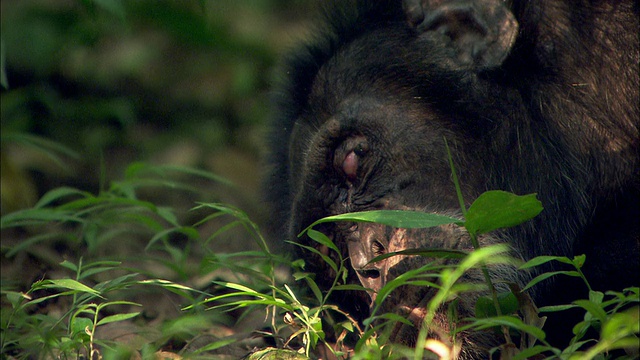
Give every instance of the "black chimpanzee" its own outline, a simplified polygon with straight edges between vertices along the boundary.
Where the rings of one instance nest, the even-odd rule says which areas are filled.
[[[275,213],[273,221],[284,226],[279,232],[291,239],[312,222],[328,215],[376,209],[409,209],[460,216],[444,141],[446,137],[461,180],[464,199],[471,201],[486,190],[499,189],[519,194],[537,193],[545,209],[534,221],[481,238],[482,243],[507,242],[524,260],[540,255],[588,255],[584,270],[593,288],[617,290],[638,285],[639,263],[640,176],[639,171],[639,1],[535,1],[373,0],[369,1],[336,1],[313,40],[293,53],[285,65],[286,80],[277,96],[277,116],[270,139],[272,169],[267,195]],[[350,280],[372,289],[372,296],[353,292],[344,303],[354,314],[365,317],[375,291],[399,273],[420,265],[424,259],[415,257],[395,258],[368,264],[376,255],[408,248],[429,247],[472,249],[466,232],[454,225],[427,230],[396,229],[374,224],[334,225],[322,228],[351,260]],[[537,305],[565,303],[585,294],[584,283],[559,277],[534,287],[531,294]],[[431,294],[428,288],[406,287],[385,300],[386,307],[419,322],[424,313],[421,307]],[[463,356],[475,357],[496,343],[479,335],[462,335]],[[551,340],[571,334],[563,318],[550,318],[544,328]],[[322,261],[306,254],[308,266],[322,280],[329,272]],[[411,344],[416,333],[402,328],[394,340]],[[497,273],[498,278],[522,282],[524,274]],[[473,312],[473,303],[461,301],[462,315]],[[438,314],[435,321],[446,328],[446,315]],[[296,240],[310,245],[308,238]]]

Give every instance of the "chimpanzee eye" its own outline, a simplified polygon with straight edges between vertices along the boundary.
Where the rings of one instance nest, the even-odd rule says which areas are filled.
[[[372,243],[372,249],[375,256],[379,256],[385,254],[386,252],[386,250],[383,244],[376,240]]]

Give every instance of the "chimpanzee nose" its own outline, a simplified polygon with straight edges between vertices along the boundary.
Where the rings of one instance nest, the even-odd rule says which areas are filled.
[[[386,252],[383,245],[376,238],[375,231],[367,231],[366,228],[361,231],[357,231],[348,239],[348,248],[351,264],[363,286],[370,289],[369,294],[372,300],[375,300],[376,294],[385,285],[385,260],[373,263],[369,262],[376,257]]]

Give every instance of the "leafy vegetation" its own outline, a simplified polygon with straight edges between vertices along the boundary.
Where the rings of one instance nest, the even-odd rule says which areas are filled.
[[[407,320],[380,311],[380,303],[399,285],[430,286],[438,291],[428,304],[429,313],[478,288],[493,289],[493,284],[466,284],[460,281],[465,272],[502,263],[525,270],[555,260],[572,266],[570,270],[538,275],[523,290],[554,276],[573,276],[589,285],[581,270],[586,258],[539,257],[523,264],[511,258],[504,246],[479,247],[471,253],[444,249],[413,249],[379,257],[407,255],[456,260],[445,264],[435,261],[392,280],[378,294],[371,318],[361,324],[328,300],[334,292],[364,290],[361,286],[346,283],[347,262],[318,253],[337,274],[330,289],[323,293],[301,260],[287,258],[261,235],[265,223],[255,184],[261,125],[268,114],[266,94],[270,68],[291,35],[282,28],[302,29],[307,1],[255,0],[239,1],[112,1],[38,2],[2,1],[2,46],[0,51],[2,204],[1,217],[0,358],[12,359],[240,358],[248,354],[251,359],[285,358],[298,359],[325,357],[327,353],[359,359],[443,357],[456,350],[455,345],[426,338],[431,318],[425,318],[418,347],[407,348],[387,342],[390,325]],[[475,317],[453,331],[500,331],[505,337],[504,358],[521,359],[543,354],[566,359],[606,358],[612,349],[627,349],[629,358],[638,357],[638,288],[603,293],[589,289],[589,298],[561,306],[538,309],[513,286],[510,291],[491,290],[477,301]],[[425,227],[453,223],[463,226],[474,236],[525,221],[541,210],[535,197],[492,192],[481,195],[465,213],[464,220],[413,212],[373,212],[341,215],[318,221],[369,221],[400,227]],[[543,316],[546,312],[576,310],[584,312],[584,320],[574,326],[572,344],[566,349],[555,349],[544,341]],[[312,227],[304,231],[310,238],[337,252],[337,245]],[[590,340],[590,328],[600,336]]]
[[[456,351],[455,345],[426,337],[433,317],[425,316],[418,347],[410,349],[386,342],[390,324],[407,321],[394,314],[378,312],[384,298],[400,285],[430,286],[437,290],[427,306],[427,315],[470,291],[478,291],[478,285],[459,282],[466,271],[498,264],[517,265],[503,245],[478,248],[468,253],[443,249],[418,249],[383,255],[377,261],[390,256],[403,255],[456,258],[455,264],[430,263],[422,268],[409,271],[386,284],[378,293],[371,318],[360,324],[328,300],[332,292],[364,289],[360,286],[346,283],[346,261],[335,262],[312,247],[307,248],[324,258],[337,274],[330,291],[322,293],[311,274],[302,271],[303,262],[286,260],[271,253],[255,224],[240,209],[216,203],[202,203],[192,210],[210,212],[192,226],[179,224],[172,209],[137,199],[140,187],[153,186],[190,189],[187,185],[162,177],[143,180],[139,176],[144,168],[154,174],[185,173],[217,181],[217,177],[188,169],[159,167],[155,168],[136,163],[130,167],[125,180],[116,182],[97,195],[66,187],[49,191],[31,208],[4,215],[1,222],[2,231],[19,230],[29,234],[12,246],[3,246],[4,256],[9,258],[29,254],[45,243],[61,239],[76,251],[78,258],[58,263],[58,276],[40,278],[24,291],[2,282],[2,353],[15,358],[74,358],[78,356],[113,358],[166,353],[179,341],[188,344],[209,328],[222,327],[258,312],[267,319],[262,330],[253,334],[272,340],[262,342],[262,354],[273,346],[296,351],[295,358],[315,357],[321,348],[338,356],[367,359],[423,357],[428,349],[444,359]],[[604,293],[591,290],[589,298],[565,305],[539,309],[540,313],[580,308],[585,312],[584,320],[575,325],[571,347],[557,350],[546,343],[543,322],[528,297],[512,286],[511,291],[478,298],[475,317],[453,331],[479,331],[502,327],[509,347],[503,347],[503,358],[523,359],[544,353],[560,358],[598,358],[615,349],[633,349],[638,340],[638,288]],[[505,224],[514,226],[518,221],[505,221],[504,212],[497,210],[501,205],[512,209],[530,209],[528,218],[542,210],[534,196],[521,197],[501,192],[487,192],[466,211],[470,219],[483,218],[483,224],[430,214],[389,211],[376,211],[341,215],[318,221],[377,221],[391,226],[426,227],[452,223],[484,229],[493,229]],[[159,288],[176,295],[183,309],[154,336],[148,335],[150,325],[142,318],[147,306],[135,301],[146,288]],[[156,276],[161,272],[130,266],[131,259],[105,258],[101,250],[127,241],[134,232],[148,239],[138,258],[168,269],[179,282]],[[215,249],[220,235],[236,226],[242,227],[257,242],[258,250],[222,254]],[[532,280],[524,290],[552,276],[576,276],[587,282],[580,270],[586,260],[582,255],[572,259],[548,256],[533,259],[519,267],[524,270],[554,260],[574,266],[574,270],[542,274]],[[186,357],[219,354],[243,341],[231,336],[212,338],[197,347],[184,346],[177,353]],[[101,337],[100,330],[111,324],[133,324],[140,324],[134,332],[145,339],[138,345]],[[232,220],[207,237],[201,237],[198,227],[224,215]],[[204,276],[225,269],[232,273],[195,288],[188,279],[197,274]],[[311,226],[305,232],[313,239],[337,252],[338,247]],[[194,272],[187,259],[197,247],[202,267]],[[585,337],[589,329],[597,330],[601,337],[597,341]],[[511,343],[514,332],[523,340],[519,347]],[[293,277],[276,275],[283,268]],[[327,338],[328,325],[337,337]],[[181,246],[174,245],[175,237],[184,239]],[[476,211],[497,216],[474,215]],[[46,311],[46,306],[53,306],[57,311]],[[511,355],[504,356],[506,348],[511,348]],[[232,312],[238,318],[228,319]]]

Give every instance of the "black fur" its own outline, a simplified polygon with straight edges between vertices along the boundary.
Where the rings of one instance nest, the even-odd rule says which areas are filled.
[[[273,209],[276,236],[291,239],[314,220],[337,213],[384,208],[405,208],[454,214],[457,206],[442,138],[449,140],[461,178],[465,200],[470,201],[486,190],[501,189],[520,194],[537,193],[546,210],[534,220],[484,240],[491,243],[505,238],[525,260],[538,255],[563,255],[588,254],[585,272],[595,290],[615,290],[639,285],[639,229],[640,209],[638,68],[640,59],[638,41],[638,1],[513,1],[510,10],[519,26],[516,39],[501,63],[458,60],[460,51],[448,37],[408,20],[400,0],[392,1],[338,1],[327,11],[313,39],[285,59],[283,83],[276,95],[277,115],[270,136],[270,172],[267,194]],[[559,278],[536,287],[532,294],[538,306],[565,303],[586,293],[583,284]],[[462,235],[449,235],[411,232],[408,245],[468,248]],[[344,154],[352,150],[350,143],[364,140],[371,150],[357,159],[357,175],[345,174]],[[545,329],[552,340],[572,335],[562,325],[566,319],[550,319]],[[363,318],[369,302],[365,294],[355,294],[345,305]],[[352,234],[339,227],[324,227],[348,257],[346,241]],[[317,258],[307,257],[309,268],[325,277],[327,269]],[[430,16],[429,0],[422,0],[426,19]],[[503,6],[501,1],[486,0],[492,6]],[[349,281],[358,281],[355,271]]]

